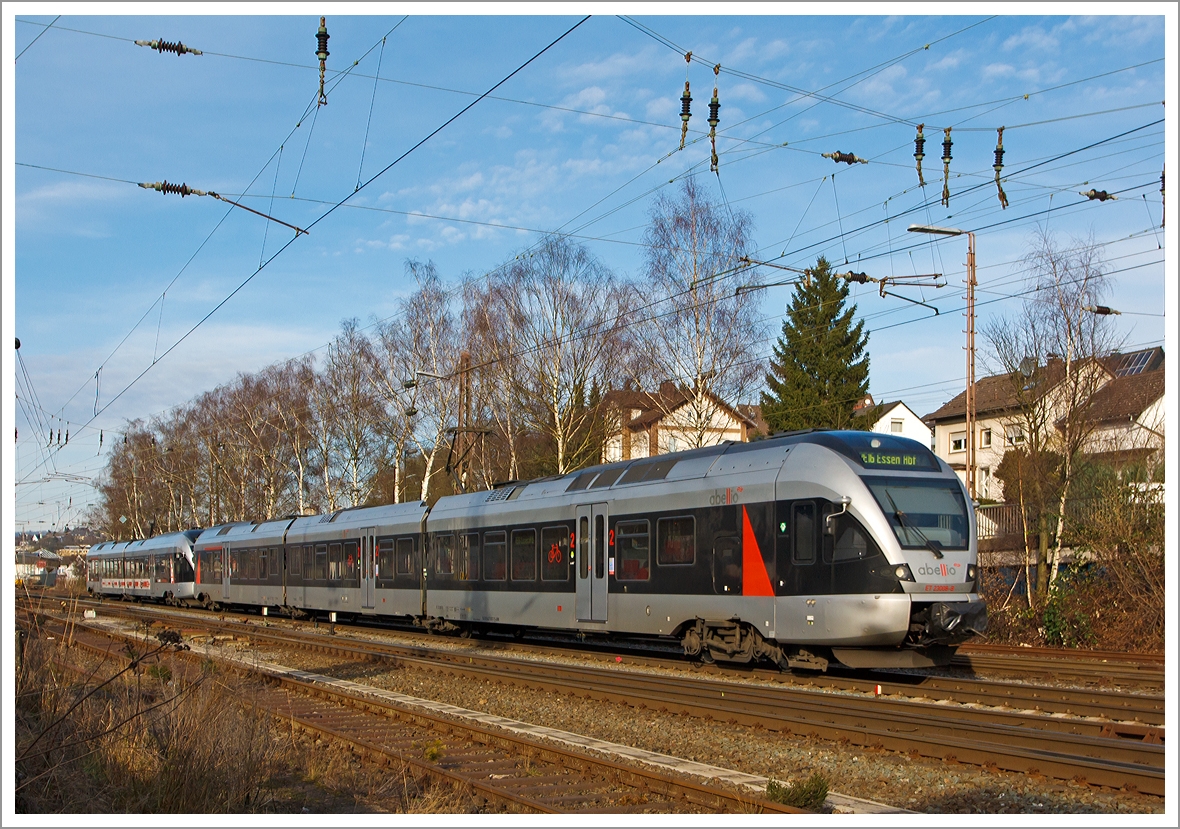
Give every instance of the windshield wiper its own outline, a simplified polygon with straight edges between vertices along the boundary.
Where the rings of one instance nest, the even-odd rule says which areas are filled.
[[[885,488],[885,493],[890,503],[894,510],[894,514],[900,524],[907,532],[911,531],[917,534],[923,543],[925,547],[931,551],[937,559],[942,559],[944,555],[938,543],[933,541],[926,537],[922,531],[916,526],[910,524],[904,513],[897,506],[888,489],[889,488]]]

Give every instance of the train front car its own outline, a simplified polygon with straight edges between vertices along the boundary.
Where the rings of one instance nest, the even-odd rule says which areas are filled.
[[[92,547],[88,555],[88,590],[93,593],[172,603],[182,603],[194,596],[194,564],[193,543],[199,534],[200,530],[188,530],[127,542],[104,542]]]
[[[775,495],[776,569],[776,639],[794,644],[826,646],[835,659],[851,667],[922,667],[948,663],[956,645],[986,629],[986,607],[976,592],[977,550],[975,515],[965,488],[952,470],[925,447],[912,440],[868,432],[819,432],[798,436],[780,472]]]

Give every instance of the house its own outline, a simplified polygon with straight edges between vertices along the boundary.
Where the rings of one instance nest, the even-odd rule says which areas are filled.
[[[986,500],[1002,499],[1002,487],[993,473],[1007,450],[1025,445],[1025,426],[1021,416],[1020,396],[1024,393],[1026,406],[1030,400],[1043,410],[1042,421],[1046,428],[1057,427],[1065,413],[1061,390],[1065,374],[1064,362],[1052,354],[1044,365],[1031,367],[1026,374],[1019,372],[983,377],[975,383],[975,459],[976,497]],[[1088,361],[1077,370],[1090,373],[1090,384],[1095,390],[1088,402],[1088,422],[1097,417],[1095,436],[1124,441],[1119,448],[1125,448],[1131,431],[1142,431],[1141,427],[1128,425],[1132,412],[1119,402],[1124,385],[1134,388],[1139,397],[1149,395],[1156,383],[1162,390],[1163,349],[1158,347],[1125,354],[1114,354],[1102,360]],[[922,419],[934,430],[934,451],[966,481],[966,395],[965,391]],[[1161,392],[1159,401],[1148,401],[1133,417],[1144,417],[1144,426],[1162,425],[1163,405]],[[1109,386],[1117,380],[1159,372],[1160,380]],[[1095,443],[1092,451],[1100,451]]]
[[[32,551],[22,551],[16,552],[16,586],[23,586],[52,587],[56,585],[57,572],[62,563],[62,559],[56,553],[43,549]]]
[[[679,451],[700,446],[716,445],[725,441],[746,442],[755,434],[765,434],[767,429],[757,406],[732,406],[708,392],[698,396],[672,382],[665,381],[655,393],[626,389],[609,391],[603,398],[607,431],[602,461],[606,463]]]
[[[867,431],[897,435],[915,440],[925,446],[932,448],[932,430],[916,413],[900,400],[882,404],[875,404],[871,395],[867,395],[854,407],[852,428],[865,428],[864,418],[872,419]]]
[[[1117,376],[1101,388],[1091,399],[1085,415],[1086,421],[1093,430],[1087,439],[1086,450],[1096,456],[1103,457],[1117,465],[1127,461],[1141,460],[1156,454],[1164,445],[1165,409],[1165,373],[1162,367],[1149,371]]]

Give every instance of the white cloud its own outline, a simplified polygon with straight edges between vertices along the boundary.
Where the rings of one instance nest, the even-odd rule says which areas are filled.
[[[1044,31],[1039,27],[1029,27],[1016,34],[1009,37],[1004,41],[1002,48],[1006,51],[1025,47],[1029,50],[1056,51],[1059,45],[1058,39],[1052,35]]]

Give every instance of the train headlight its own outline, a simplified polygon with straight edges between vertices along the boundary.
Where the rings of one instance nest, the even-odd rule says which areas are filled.
[[[972,564],[968,564],[966,572],[966,577],[968,582],[973,582],[976,578],[976,565]]]
[[[897,578],[902,581],[914,581],[914,578],[908,564],[900,564],[895,567],[894,573]]]

